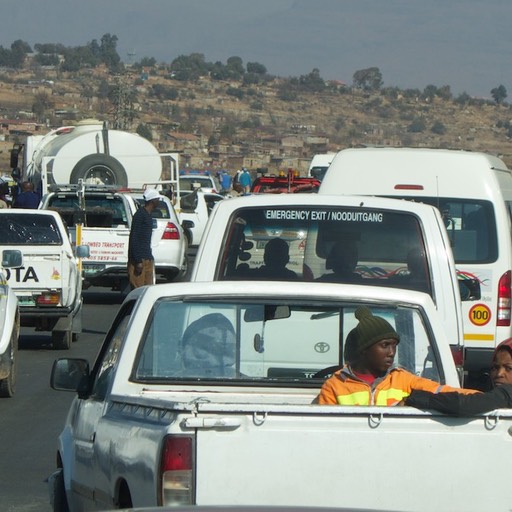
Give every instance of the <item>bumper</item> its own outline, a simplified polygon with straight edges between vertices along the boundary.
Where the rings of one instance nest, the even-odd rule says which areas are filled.
[[[117,285],[122,280],[128,278],[127,268],[127,264],[123,265],[120,265],[108,267],[97,271],[91,269],[86,272],[83,272],[84,284],[84,288],[87,288],[91,286],[108,287]]]
[[[40,307],[24,306],[20,306],[20,315],[22,319],[33,318],[59,318],[71,316],[73,312],[73,308],[53,307]]]

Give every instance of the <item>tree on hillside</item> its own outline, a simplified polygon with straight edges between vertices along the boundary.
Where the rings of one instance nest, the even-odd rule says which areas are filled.
[[[262,75],[267,73],[267,69],[264,65],[257,62],[248,62],[246,66],[247,72],[248,73],[252,73]]]
[[[434,85],[431,84],[426,86],[421,96],[423,100],[431,101],[437,96],[438,92],[438,88]]]
[[[320,72],[318,68],[314,68],[310,74],[306,75],[301,75],[299,78],[299,84],[301,89],[306,91],[313,92],[321,92],[326,88],[325,81],[320,77]]]
[[[35,100],[32,106],[32,111],[40,122],[44,122],[46,114],[49,110],[53,108],[53,103],[50,96],[47,93],[43,92],[35,95]]]
[[[368,68],[356,71],[353,76],[353,85],[366,91],[378,91],[383,84],[382,74],[377,66]]]
[[[116,50],[118,38],[116,35],[111,35],[109,33],[102,35],[100,49],[99,47],[101,61],[112,71],[119,71],[122,66],[120,57]]]
[[[502,85],[497,86],[499,87],[494,88],[491,90],[491,94],[494,100],[498,105],[503,103],[507,96],[507,92],[505,87]]]
[[[205,61],[204,54],[197,53],[193,53],[187,56],[181,55],[174,59],[171,64],[171,69],[174,73],[174,78],[181,81],[196,80],[201,76],[207,75],[209,71],[209,66]]]
[[[237,56],[232,56],[227,59],[227,67],[230,73],[230,78],[237,79],[241,78],[245,72],[242,59]]]
[[[24,41],[20,40],[16,40],[11,44],[12,60],[11,65],[15,68],[22,68],[26,58],[27,54],[32,52],[30,45]]]

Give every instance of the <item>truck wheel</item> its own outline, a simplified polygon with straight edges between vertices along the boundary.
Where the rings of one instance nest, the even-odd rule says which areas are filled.
[[[128,187],[128,181],[127,174],[121,163],[112,156],[103,154],[92,154],[84,157],[75,165],[71,173],[70,180],[70,184],[76,184],[81,177],[86,183],[110,185],[118,185],[121,187]]]
[[[53,330],[52,333],[52,344],[54,350],[66,350],[70,349],[72,340],[72,331],[57,331]]]
[[[10,348],[10,353],[11,363],[8,377],[4,379],[0,380],[0,398],[9,398],[13,396],[15,392],[16,387],[17,373],[17,360],[18,342],[18,338],[16,332],[15,332],[11,341]]]
[[[53,481],[53,500],[53,512],[69,512],[69,508],[65,491],[63,469],[61,469]]]

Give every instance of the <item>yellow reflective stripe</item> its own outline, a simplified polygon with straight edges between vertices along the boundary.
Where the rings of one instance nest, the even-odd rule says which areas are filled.
[[[346,395],[337,395],[337,403],[340,405],[370,405],[370,395],[369,391],[361,391]]]
[[[377,399],[375,405],[382,406],[388,405],[388,401],[392,400],[398,402],[402,400],[402,399],[410,394],[404,390],[395,388],[379,390],[377,394]]]
[[[494,341],[495,337],[493,334],[464,334],[463,338],[465,339],[463,340],[482,341]]]

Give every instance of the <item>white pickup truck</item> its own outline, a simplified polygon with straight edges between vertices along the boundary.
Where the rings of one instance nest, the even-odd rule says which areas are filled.
[[[479,282],[466,280],[461,295],[449,240],[440,213],[432,206],[394,199],[354,196],[334,196],[311,194],[282,194],[278,196],[261,194],[221,201],[212,212],[200,245],[191,274],[191,281],[246,280],[289,280],[290,276],[303,281],[357,282],[361,284],[394,287],[424,291],[431,295],[444,323],[446,332],[456,357],[462,356],[463,337],[461,299],[470,300],[480,294]],[[287,245],[289,255],[286,267],[270,276],[265,261],[266,244],[274,240]],[[349,280],[334,271],[339,261],[351,259],[354,266]]]
[[[75,185],[53,187],[42,199],[40,208],[57,211],[66,222],[72,241],[89,246],[91,255],[81,263],[85,287],[94,286],[107,287],[122,291],[129,289],[127,273],[128,244],[132,217],[136,210],[143,204],[142,195],[120,190],[116,187],[86,185],[80,192],[80,187]],[[151,244],[155,261],[155,272],[169,282],[184,275],[187,269],[187,241],[171,202],[163,195],[159,207],[153,211],[154,224]]]
[[[49,211],[16,209],[1,209],[0,214],[0,251],[4,250],[21,251],[22,255],[23,265],[5,269],[6,280],[18,299],[20,311],[21,325],[34,327],[39,331],[51,331],[53,349],[70,349],[71,342],[81,331],[82,293],[82,279],[79,268],[79,258],[88,254],[88,248],[81,246],[73,248],[66,229],[58,213]]]
[[[363,304],[390,322],[401,336],[395,362],[409,371],[456,387],[458,379],[442,320],[430,296],[422,292],[381,287],[327,283],[280,282],[278,287],[267,282],[225,282],[171,284],[138,288],[125,299],[90,371],[86,360],[60,359],[54,363],[51,381],[53,389],[78,390],[57,445],[58,468],[49,481],[54,510],[100,510],[137,507],[197,505],[307,506],[396,511],[509,511],[512,497],[509,475],[512,411],[500,410],[484,416],[457,418],[409,407],[316,405],[314,401],[323,382],[323,369],[343,363],[344,340],[356,323],[354,310]]]

